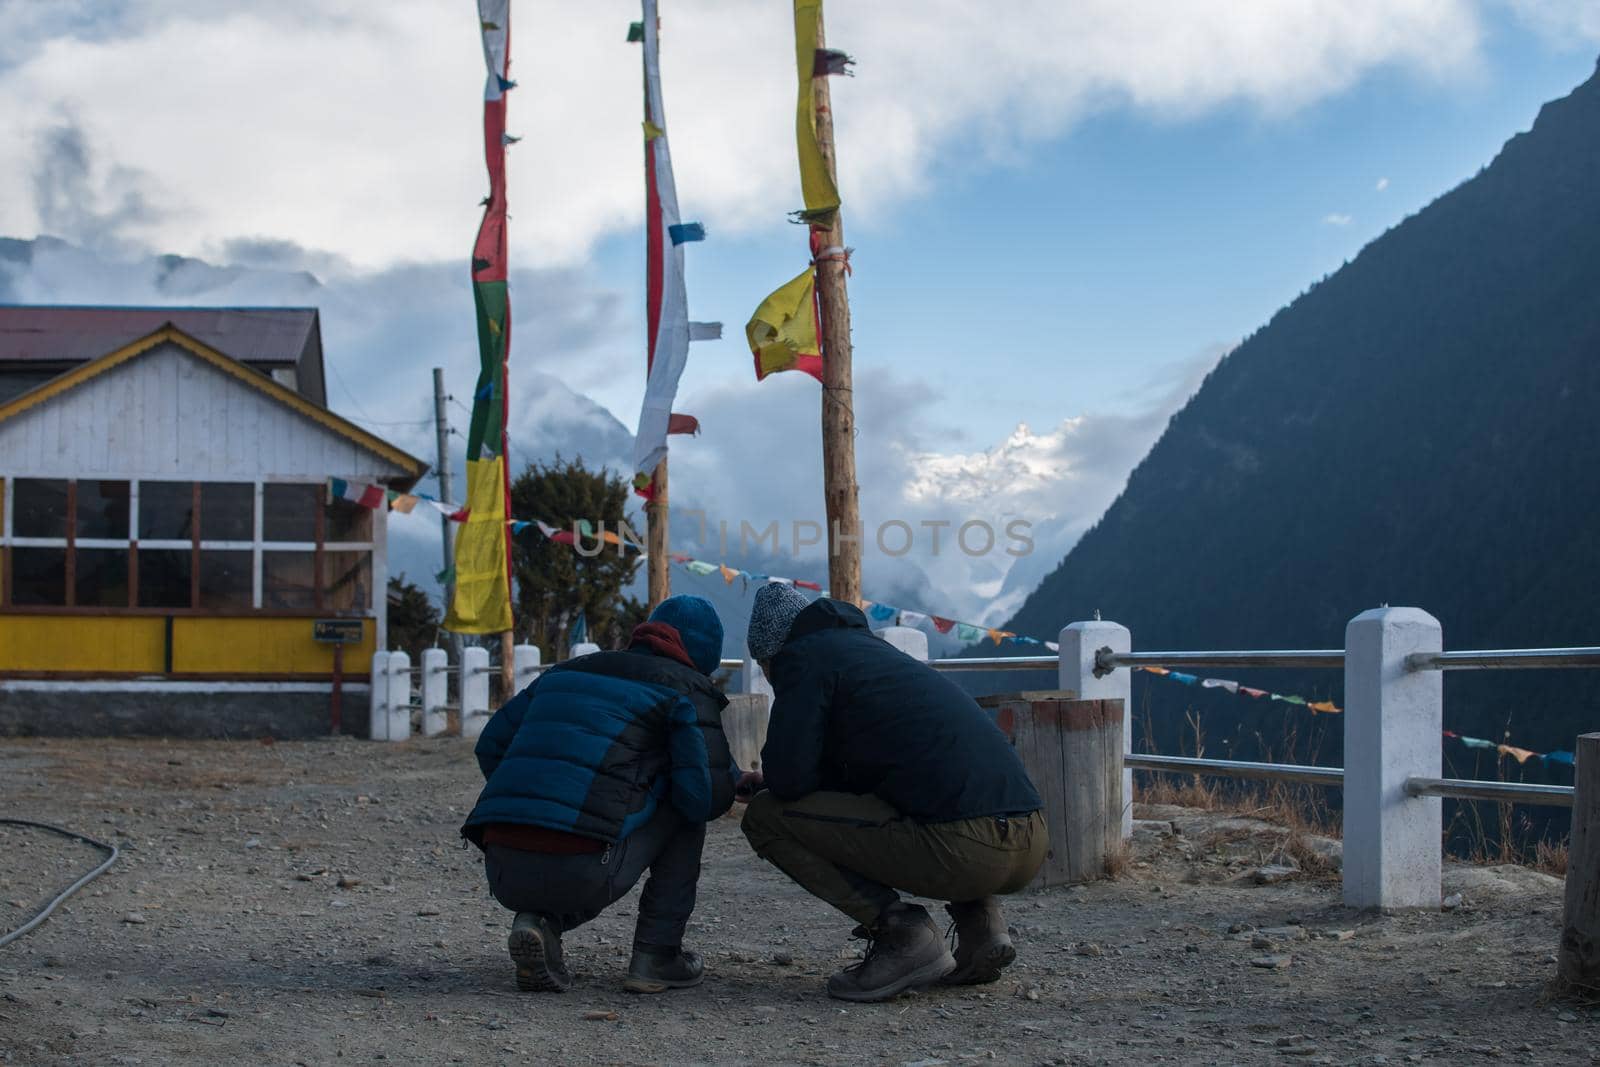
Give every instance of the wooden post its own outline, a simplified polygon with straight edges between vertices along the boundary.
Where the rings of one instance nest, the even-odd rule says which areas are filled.
[[[979,703],[995,709],[997,724],[1010,738],[1044,804],[1043,812],[1050,836],[1050,849],[1034,885],[1041,888],[1109,877],[1113,860],[1123,847],[1121,828],[1123,805],[1122,742],[1123,702],[1119,700],[1080,700],[1064,690],[985,697]]]
[[[822,441],[826,519],[828,524],[830,597],[852,603],[861,600],[861,528],[855,466],[851,327],[846,284],[846,263],[842,253],[820,258],[815,268],[822,344]],[[818,145],[830,176],[836,180],[836,161],[829,78],[825,75],[812,77]],[[828,228],[818,228],[822,248],[845,248],[841,211],[836,211]],[[823,49],[825,42],[822,8],[818,5],[817,49]]]
[[[342,706],[343,642],[334,643],[332,651],[333,658],[332,671],[332,685],[330,703],[330,733],[335,736],[340,735],[342,728]]]
[[[669,545],[668,462],[664,457],[656,467],[652,476],[653,496],[646,505],[647,527],[647,543],[648,607],[651,611],[670,595]]]
[[[1572,816],[1562,932],[1557,969],[1558,984],[1567,992],[1590,998],[1600,995],[1600,732],[1579,736],[1577,743],[1575,775],[1576,793]]]
[[[508,630],[501,634],[501,699],[502,703],[509,700],[515,694],[514,683],[514,658],[514,636],[512,631]]]

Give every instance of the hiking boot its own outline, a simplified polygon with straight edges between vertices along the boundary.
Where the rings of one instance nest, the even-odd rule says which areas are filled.
[[[698,953],[680,948],[661,948],[640,946],[635,944],[627,975],[622,987],[628,992],[647,994],[664,992],[670,989],[692,987],[701,983],[704,974],[702,961]]]
[[[572,978],[563,961],[560,936],[547,918],[531,913],[517,913],[508,941],[508,951],[516,966],[516,982],[519,990],[531,992],[564,992],[572,983]]]
[[[871,1002],[887,1000],[907,990],[933,984],[955,969],[956,964],[924,907],[899,902],[886,910],[871,931],[858,927],[856,933],[865,935],[869,943],[863,960],[830,977],[826,986],[828,994],[837,999],[859,1002]]]
[[[958,985],[987,984],[998,980],[1003,970],[1015,960],[1016,952],[1008,933],[998,898],[992,896],[971,902],[946,904],[945,909],[953,920],[951,933],[955,941],[954,956],[957,968],[944,978],[945,984]]]

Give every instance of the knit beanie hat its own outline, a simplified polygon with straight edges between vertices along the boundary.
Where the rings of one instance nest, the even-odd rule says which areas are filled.
[[[676,595],[663,600],[649,616],[649,621],[670,625],[678,631],[685,649],[698,670],[707,675],[714,673],[719,667],[722,656],[724,629],[713,605],[702,597],[690,595]]]
[[[755,595],[747,638],[750,656],[759,661],[770,659],[781,649],[788,636],[795,617],[808,606],[808,599],[788,584],[774,582],[764,585]]]

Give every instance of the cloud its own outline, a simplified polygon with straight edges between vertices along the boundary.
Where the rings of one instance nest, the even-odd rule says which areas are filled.
[[[1390,186],[1390,179],[1387,177],[1379,177],[1375,184],[1375,189],[1380,192],[1384,191]]]
[[[937,422],[937,392],[885,369],[858,370],[856,459],[865,538],[863,549],[867,595],[900,607],[990,623],[1006,618],[1121,491],[1130,472],[1224,351],[1219,346],[1169,368],[1139,391],[1144,401],[1129,415],[1082,413],[1042,432],[1021,424],[1005,440],[984,449],[953,450],[958,428]],[[799,374],[784,374],[764,382],[722,386],[684,399],[718,441],[738,443],[712,451],[689,439],[674,446],[673,517],[674,544],[682,551],[761,573],[808,576],[825,570],[821,548],[794,550],[795,523],[824,522],[816,382]],[[996,535],[992,550],[970,555],[957,541],[962,524],[983,522]],[[1032,550],[1018,557],[1005,551],[1022,545],[1006,536],[1007,525],[1018,520],[1031,525]],[[778,550],[756,543],[755,535],[777,523]],[[982,528],[972,528],[967,547],[976,550],[986,543]],[[909,528],[912,551],[896,556]],[[690,510],[704,511],[704,528]]]
[[[0,232],[33,233],[51,229],[29,190],[48,153],[37,137],[62,107],[77,115],[81,134],[130,174],[154,175],[166,213],[122,220],[122,235],[216,257],[238,234],[259,234],[327,251],[366,267],[455,256],[476,225],[483,188],[479,115],[483,74],[474,21],[459,6],[427,0],[298,0],[272,5],[191,0],[122,0],[118,3],[5,4],[8,37],[0,50]],[[1313,0],[1237,6],[1226,18],[1184,0],[1018,0],[1001,17],[963,0],[930,0],[922,4],[835,5],[828,40],[858,56],[858,76],[835,85],[844,193],[856,221],[882,215],[955,168],[984,167],[1109,107],[1177,118],[1230,104],[1278,116],[1340,91],[1377,68],[1394,67],[1439,79],[1472,67],[1481,30],[1473,0]],[[526,138],[510,154],[513,262],[544,265],[576,263],[604,234],[637,225],[641,213],[638,51],[621,40],[632,8],[541,1],[519,4],[511,127]],[[792,29],[781,11],[741,0],[686,0],[672,9],[662,34],[674,154],[685,213],[732,231],[775,225],[799,203],[792,137]]]
[[[158,224],[166,213],[152,204],[149,175],[126,166],[95,167],[84,132],[70,115],[64,115],[57,123],[38,130],[34,145],[35,168],[31,176],[33,203],[41,228],[51,234],[105,248],[118,244],[132,229]]]
[[[1586,48],[1592,43],[1600,40],[1600,5],[1591,0],[1510,0],[1510,5],[1520,20],[1538,30],[1554,43],[1571,48]]]
[[[1350,225],[1353,220],[1353,216],[1349,214],[1339,213],[1331,213],[1324,216],[1322,220],[1325,224],[1340,227],[1344,227]]]

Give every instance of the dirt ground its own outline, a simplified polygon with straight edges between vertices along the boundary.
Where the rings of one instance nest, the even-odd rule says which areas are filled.
[[[463,850],[456,831],[481,782],[467,744],[446,739],[389,745],[347,740],[303,743],[0,741],[0,815],[54,822],[119,844],[122,858],[37,930],[0,950],[0,1062],[26,1064],[626,1063],[1015,1064],[1533,1062],[1600,1063],[1596,1013],[1543,1000],[1560,918],[1559,882],[1518,868],[1452,869],[1446,887],[1465,898],[1450,912],[1378,918],[1343,910],[1336,876],[1283,872],[1283,832],[1266,824],[1174,809],[1143,810],[1134,860],[1119,881],[1014,897],[1008,908],[1021,956],[999,985],[914,994],[883,1005],[842,1005],[824,997],[822,978],[849,961],[851,925],[750,855],[733,816],[713,825],[690,943],[706,955],[708,980],[698,989],[642,998],[621,992],[636,896],[565,939],[577,984],[565,995],[519,995],[503,947],[510,917],[485,892],[477,850]],[[37,831],[0,826],[0,931],[12,929],[98,858],[92,849]]]

